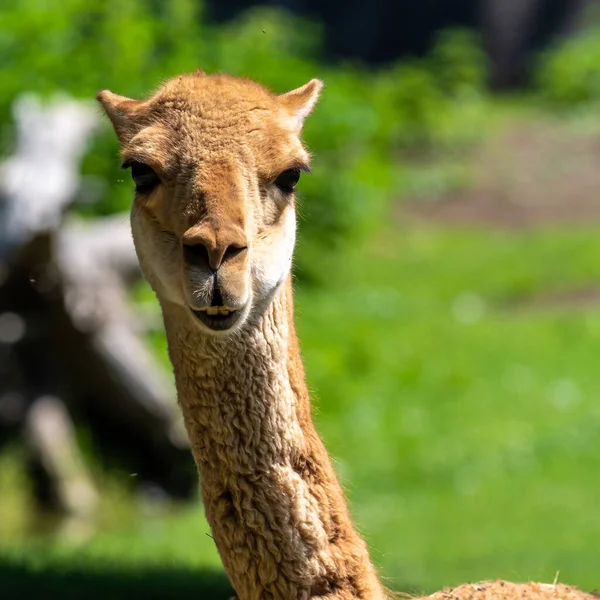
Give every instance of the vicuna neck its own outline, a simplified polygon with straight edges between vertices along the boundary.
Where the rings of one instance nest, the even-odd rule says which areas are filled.
[[[311,421],[309,400],[293,320],[292,290],[289,280],[258,323],[229,339],[207,336],[186,324],[177,308],[163,306],[171,359],[174,366],[178,394],[193,452],[201,477],[205,511],[226,570],[241,600],[284,600],[316,598],[339,599],[382,599],[384,595],[368,556],[366,547],[353,528],[342,492],[325,449]]]

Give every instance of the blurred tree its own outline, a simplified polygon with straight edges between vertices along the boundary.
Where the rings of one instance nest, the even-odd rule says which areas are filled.
[[[534,52],[543,48],[559,34],[563,34],[571,29],[589,0],[481,0],[481,19],[486,47],[491,59],[491,70],[490,79],[493,86],[499,88],[523,84],[530,79],[532,62]]]

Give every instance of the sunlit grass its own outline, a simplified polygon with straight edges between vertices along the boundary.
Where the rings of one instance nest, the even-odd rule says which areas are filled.
[[[600,434],[600,378],[596,375],[600,344],[600,315],[596,308],[527,308],[527,299],[558,290],[600,284],[600,238],[594,228],[567,231],[558,229],[508,234],[463,229],[451,231],[429,226],[389,228],[373,245],[372,251],[347,258],[347,269],[334,278],[332,289],[299,296],[300,329],[310,382],[317,402],[316,416],[347,487],[358,522],[391,584],[419,591],[481,578],[539,579],[552,580],[558,570],[562,580],[591,589],[598,585],[600,514],[596,507],[600,491],[598,441]]]

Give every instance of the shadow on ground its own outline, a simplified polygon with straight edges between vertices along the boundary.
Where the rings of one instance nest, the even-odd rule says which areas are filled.
[[[148,600],[172,597],[182,600],[225,600],[233,597],[233,591],[224,573],[217,570],[195,570],[178,567],[147,567],[134,570],[123,570],[102,564],[92,568],[76,566],[71,567],[41,566],[3,559],[0,563],[0,598],[7,600],[17,600],[33,598],[43,598],[47,600],[107,600],[132,600],[139,597]]]

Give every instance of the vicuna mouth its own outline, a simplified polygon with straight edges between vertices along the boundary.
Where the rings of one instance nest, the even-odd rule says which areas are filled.
[[[213,306],[209,307],[197,309],[192,309],[192,312],[197,319],[210,329],[216,331],[224,331],[231,328],[240,317],[241,311],[237,309],[233,309],[226,306]]]

